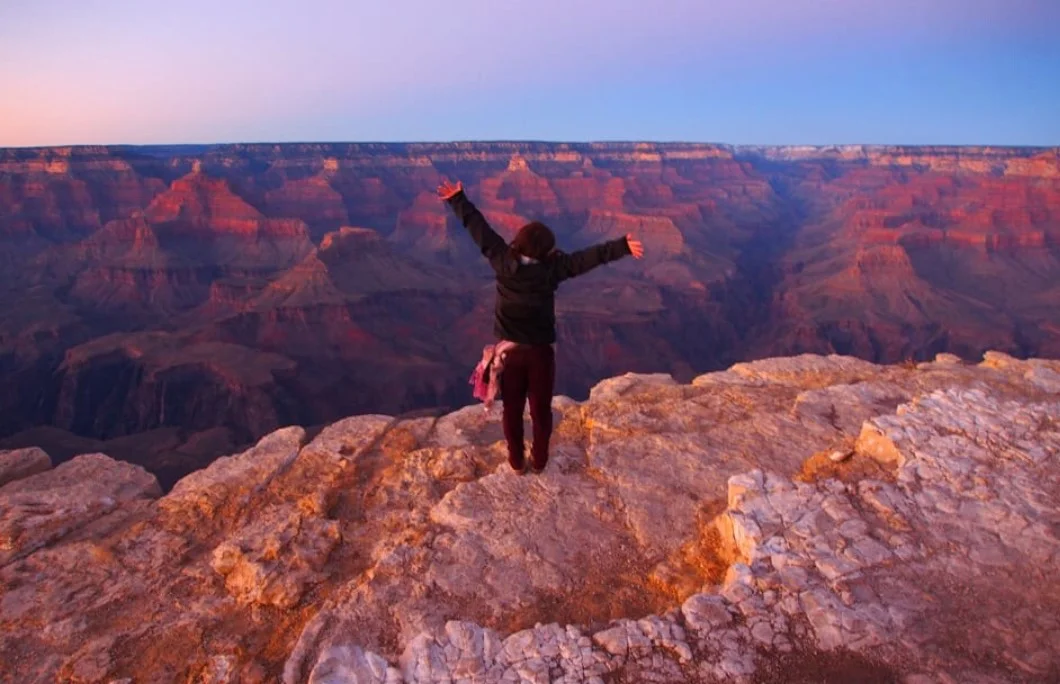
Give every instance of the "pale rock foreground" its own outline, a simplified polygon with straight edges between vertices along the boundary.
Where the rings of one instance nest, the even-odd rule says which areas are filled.
[[[915,368],[883,367],[848,358],[807,356],[742,364],[680,386],[665,376],[625,376],[603,382],[583,404],[557,398],[554,455],[544,475],[517,477],[507,467],[497,419],[474,406],[438,419],[361,416],[335,423],[310,440],[301,428],[280,429],[243,454],[222,459],[161,495],[152,477],[137,467],[89,454],[52,469],[39,451],[0,453],[0,593],[0,674],[10,682],[847,682],[1046,682],[1060,679],[1060,364],[990,354],[977,366],[947,356]]]

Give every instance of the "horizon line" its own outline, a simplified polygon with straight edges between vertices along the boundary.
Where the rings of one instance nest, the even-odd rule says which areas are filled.
[[[197,148],[245,146],[249,147],[260,146],[399,145],[488,145],[492,144],[527,145],[595,145],[599,144],[632,145],[644,144],[649,145],[674,146],[685,145],[736,149],[775,149],[798,148],[822,149],[837,148],[999,148],[1037,150],[1060,150],[1060,144],[951,143],[881,143],[859,142],[835,143],[728,143],[712,141],[617,138],[609,139],[581,140],[497,138],[491,139],[412,140],[276,140],[205,142],[108,143],[67,143],[40,145],[0,145],[0,150],[36,150],[106,148]]]

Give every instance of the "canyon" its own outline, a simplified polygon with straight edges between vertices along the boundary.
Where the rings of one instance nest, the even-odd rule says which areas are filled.
[[[0,149],[0,449],[41,447],[56,464],[95,451],[148,469],[167,491],[182,477],[285,426],[303,425],[310,436],[349,414],[440,415],[469,403],[468,376],[490,334],[493,291],[489,268],[433,190],[442,179],[461,180],[497,231],[508,238],[529,219],[549,223],[566,251],[633,232],[647,245],[644,261],[625,260],[565,285],[559,294],[558,392],[582,401],[595,382],[624,372],[669,373],[680,383],[742,361],[804,353],[851,355],[874,363],[918,362],[946,352],[971,360],[992,349],[1019,357],[1060,358],[1060,150],[1055,148],[843,147],[736,147],[704,143],[471,143],[421,144],[280,144],[151,147]]]

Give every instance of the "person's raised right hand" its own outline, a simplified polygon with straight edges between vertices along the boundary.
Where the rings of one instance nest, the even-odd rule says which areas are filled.
[[[635,259],[639,259],[643,258],[644,252],[644,248],[642,242],[637,239],[631,234],[627,234],[626,238],[631,254]]]
[[[455,196],[463,190],[462,182],[458,181],[455,185],[446,180],[438,187],[437,191],[439,198],[443,200],[448,200]]]

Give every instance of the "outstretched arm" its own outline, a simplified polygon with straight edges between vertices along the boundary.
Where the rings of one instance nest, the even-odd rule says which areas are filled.
[[[454,185],[447,181],[438,187],[438,196],[447,203],[461,221],[485,257],[491,262],[504,253],[507,248],[507,244],[490,226],[482,214],[466,196],[460,182]]]
[[[644,252],[642,243],[630,234],[623,238],[599,244],[573,253],[569,255],[564,254],[558,255],[558,273],[560,281],[583,275],[599,265],[620,259],[627,255],[631,255],[638,259],[643,257]]]

